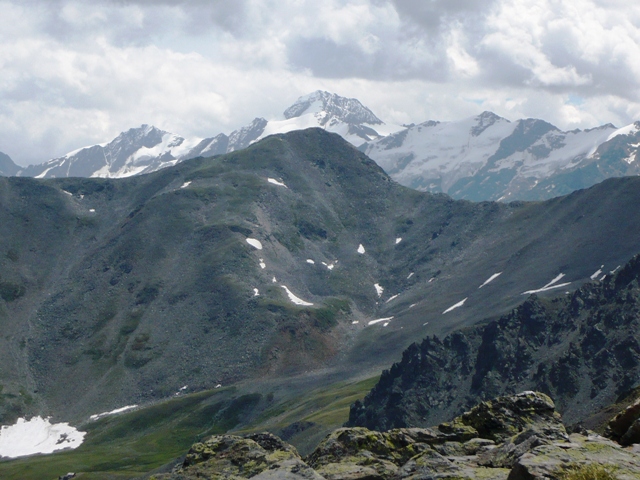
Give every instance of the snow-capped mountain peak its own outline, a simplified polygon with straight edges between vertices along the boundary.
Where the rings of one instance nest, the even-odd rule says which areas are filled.
[[[314,114],[318,118],[320,126],[323,126],[330,122],[340,122],[357,125],[358,124],[381,125],[384,123],[357,99],[351,98],[347,98],[328,92],[319,90],[308,95],[299,98],[292,106],[285,110],[284,114],[284,118],[288,120],[293,118],[300,117],[306,114]]]

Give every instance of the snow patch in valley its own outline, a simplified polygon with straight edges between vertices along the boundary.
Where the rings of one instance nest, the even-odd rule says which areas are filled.
[[[251,238],[247,238],[246,241],[248,244],[259,250],[262,250],[263,248],[262,244],[259,240]]]
[[[378,297],[381,297],[384,291],[384,288],[378,284],[377,283],[373,285],[378,295]]]
[[[193,182],[190,181],[186,181],[188,182],[184,182],[182,186],[179,188],[183,189],[187,187]]]
[[[127,406],[116,409],[111,411],[93,415],[90,416],[90,420],[96,420],[103,417],[117,414],[122,413],[126,411],[131,410],[138,407],[138,405],[129,405],[131,406]]]
[[[372,325],[379,323],[386,322],[388,325],[388,322],[392,320],[394,317],[392,316],[390,317],[382,318],[369,321],[368,324],[369,326]]]
[[[72,193],[65,190],[62,190],[62,192],[70,196],[74,196],[73,195]]]
[[[360,244],[357,250],[357,251],[359,254],[363,254],[367,252],[366,251],[363,245],[361,244]]]
[[[559,284],[556,283],[566,276],[562,273],[561,273],[558,275],[548,283],[540,289],[532,290],[527,291],[522,293],[522,295],[526,295],[544,292],[554,289],[561,288],[567,286],[571,284],[570,282]]]
[[[86,432],[82,432],[66,423],[51,424],[48,418],[35,417],[28,421],[20,417],[14,425],[4,426],[0,429],[0,457],[14,458],[41,453],[45,454],[64,449],[75,449],[83,443]]]
[[[259,260],[260,263],[259,264],[261,268],[261,269],[265,269],[266,268],[266,264],[265,264],[263,259],[261,257]]]
[[[400,238],[399,236],[397,239],[396,237],[395,243],[396,245],[400,243],[402,240],[401,236]]]
[[[394,295],[387,300],[386,301],[385,303],[389,303],[390,302],[399,296],[397,293],[396,295]]]
[[[477,288],[481,289],[482,288],[494,280],[503,273],[501,272],[494,274],[485,281],[482,285]]]
[[[288,188],[284,183],[270,177],[266,180],[270,183],[275,185],[285,187],[283,188]]]
[[[286,286],[282,285],[281,286],[286,292],[291,302],[297,305],[306,306],[312,306],[313,304],[314,303],[307,302],[294,295]]]
[[[414,274],[414,272],[411,272],[407,277],[407,279],[410,279]]]
[[[445,314],[453,310],[463,306],[468,298],[468,297],[450,307],[443,312],[443,314]]]
[[[253,289],[254,293],[254,297],[257,296],[261,295],[259,293],[259,289],[255,288]]]
[[[315,261],[311,259],[307,259],[306,262],[309,264],[313,264],[311,265],[315,264]]]

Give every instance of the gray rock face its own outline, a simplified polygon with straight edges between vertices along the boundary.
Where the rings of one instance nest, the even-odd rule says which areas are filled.
[[[633,388],[640,371],[638,324],[640,257],[636,256],[625,266],[601,282],[587,284],[572,294],[548,302],[534,295],[519,307],[501,318],[482,326],[457,332],[441,340],[435,337],[427,338],[419,345],[412,345],[404,352],[402,361],[383,373],[379,382],[364,400],[352,406],[349,424],[384,430],[401,427],[422,427],[456,414],[469,407],[469,403],[482,399],[510,393],[513,389],[545,391],[555,398],[559,408],[572,423],[582,420],[599,408],[612,404],[619,395]],[[615,438],[622,438],[637,417],[633,417],[621,427],[615,427]]]

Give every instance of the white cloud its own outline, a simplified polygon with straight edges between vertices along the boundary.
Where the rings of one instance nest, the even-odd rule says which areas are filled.
[[[436,0],[425,2],[406,0],[239,0],[233,3],[222,0],[106,0],[90,3],[79,0],[34,1],[0,0],[3,22],[0,39],[0,149],[21,163],[42,161],[87,144],[107,141],[122,131],[146,122],[185,136],[209,136],[245,125],[256,116],[275,118],[299,96],[320,88],[360,99],[380,117],[394,123],[422,122],[428,119],[449,120],[490,110],[508,118],[540,117],[563,128],[590,127],[607,122],[623,125],[640,118],[640,7],[626,2],[598,0]]]

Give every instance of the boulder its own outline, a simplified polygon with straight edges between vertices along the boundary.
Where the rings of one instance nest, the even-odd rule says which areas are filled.
[[[605,436],[619,442],[623,445],[630,445],[636,443],[640,443],[640,399],[616,415],[609,423],[605,432]]]
[[[461,424],[474,428],[478,433],[479,437],[489,439],[501,443],[520,434],[524,434],[523,440],[533,435],[550,440],[568,440],[566,429],[562,423],[560,414],[555,411],[555,405],[551,398],[542,393],[529,391],[513,395],[500,397],[490,401],[483,402],[454,420],[452,424]]]

